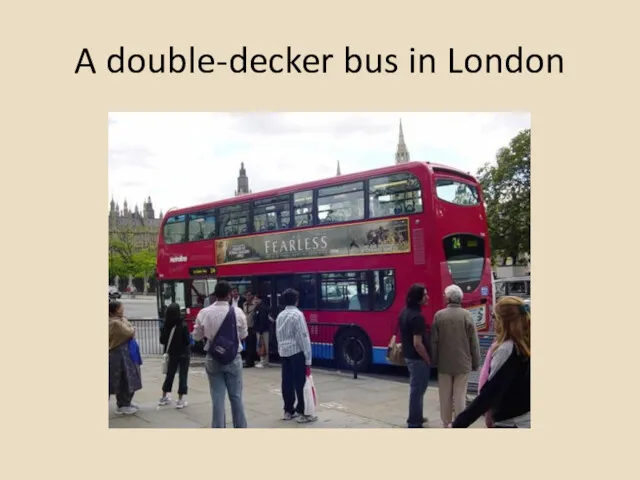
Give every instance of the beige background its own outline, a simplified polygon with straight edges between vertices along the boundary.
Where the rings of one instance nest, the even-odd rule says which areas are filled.
[[[3,343],[3,471],[8,479],[64,474],[68,478],[131,476],[135,478],[244,478],[409,478],[458,478],[463,471],[474,477],[536,477],[567,474],[628,479],[638,463],[629,457],[637,448],[636,417],[638,312],[628,302],[635,301],[637,269],[637,84],[637,15],[623,2],[445,2],[385,2],[382,6],[369,1],[206,2],[127,1],[67,2],[13,3],[2,10],[2,203],[5,207],[2,241]],[[109,111],[180,111],[314,110],[531,111],[533,135],[533,257],[535,276],[533,430],[508,433],[482,430],[282,431],[108,431],[107,422],[106,306],[103,292],[107,270],[107,115]],[[399,54],[403,69],[394,75],[344,75],[338,67],[326,75],[234,75],[224,71],[209,75],[109,75],[103,70],[106,57],[124,44],[128,51],[165,53],[169,45],[198,48],[225,58],[245,44],[254,52],[278,51],[290,44],[301,51],[334,52],[340,68],[345,44],[362,51]],[[521,44],[528,51],[564,54],[565,75],[408,75],[406,57],[410,47],[437,55],[443,68],[449,46],[462,52],[509,53]],[[90,47],[99,74],[73,74],[82,47]],[[615,354],[629,358],[629,363],[614,359]]]

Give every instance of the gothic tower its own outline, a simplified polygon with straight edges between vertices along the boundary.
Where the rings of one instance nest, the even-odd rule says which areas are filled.
[[[402,126],[402,122],[400,119],[399,130],[399,137],[397,151],[395,156],[396,164],[405,163],[410,162],[410,155],[405,143]]]
[[[155,214],[150,196],[149,196],[143,207],[143,217],[146,219],[153,219],[155,218]]]
[[[251,193],[249,189],[249,180],[246,174],[246,171],[244,167],[244,163],[242,161],[237,182],[237,189],[234,196],[244,195],[245,194]]]

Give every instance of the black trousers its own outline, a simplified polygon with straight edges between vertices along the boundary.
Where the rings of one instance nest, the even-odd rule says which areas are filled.
[[[256,361],[259,360],[257,353],[257,338],[255,328],[251,327],[252,328],[248,328],[248,335],[245,341],[246,347],[245,361],[247,366],[254,366]]]
[[[306,369],[304,353],[300,352],[292,356],[281,358],[282,370],[282,383],[281,388],[284,404],[284,411],[291,414],[295,413],[304,414],[304,398],[303,391],[306,378]],[[293,407],[297,397],[297,404]]]
[[[168,364],[167,373],[162,388],[163,391],[168,393],[172,391],[173,383],[176,372],[179,372],[179,382],[178,395],[186,395],[188,392],[188,373],[190,362],[190,354],[187,353],[182,355],[170,355]]]

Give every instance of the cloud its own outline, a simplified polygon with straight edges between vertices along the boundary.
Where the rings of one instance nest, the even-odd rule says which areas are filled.
[[[445,163],[473,173],[486,162],[494,161],[496,152],[521,130],[530,127],[530,116],[526,113],[423,113],[416,112],[327,113],[231,113],[109,113],[109,192],[120,204],[125,197],[131,203],[140,202],[151,196],[157,211],[232,197],[236,188],[240,164],[244,161],[253,193],[334,176],[338,159],[343,175],[393,164],[398,140],[398,123],[401,116],[406,141],[412,160]]]

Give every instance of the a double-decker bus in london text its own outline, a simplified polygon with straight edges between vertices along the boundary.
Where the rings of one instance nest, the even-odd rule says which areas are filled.
[[[299,307],[310,324],[344,324],[335,331],[330,355],[342,366],[356,366],[361,372],[373,364],[386,364],[386,351],[410,286],[419,282],[426,286],[430,299],[424,309],[425,317],[430,324],[435,312],[444,307],[443,289],[452,283],[460,286],[464,293],[463,306],[472,312],[479,332],[491,331],[492,279],[488,231],[481,187],[474,177],[457,169],[430,163],[411,162],[403,164],[310,182],[167,212],[160,227],[157,262],[158,308],[161,318],[168,303],[180,303],[190,327],[219,279],[225,279],[242,292],[258,292],[276,315],[281,308],[280,297],[287,288],[295,288],[300,294]],[[309,328],[314,354],[328,350],[319,346],[318,328]],[[352,338],[347,349],[346,337]]]

